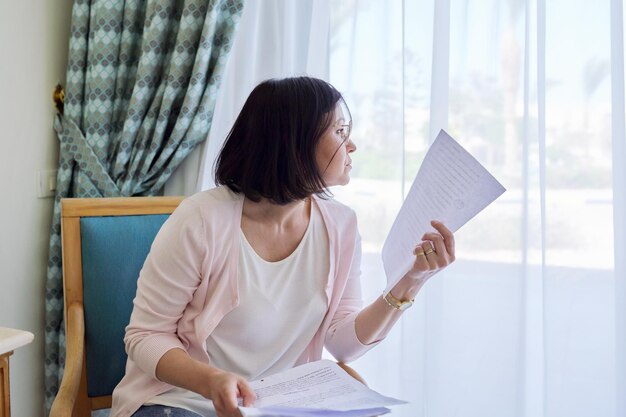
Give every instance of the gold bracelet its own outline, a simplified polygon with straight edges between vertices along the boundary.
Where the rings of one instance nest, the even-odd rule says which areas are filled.
[[[396,298],[389,292],[382,297],[389,306],[393,308],[398,310],[403,311],[411,307],[414,303],[414,299],[408,300],[403,301]]]

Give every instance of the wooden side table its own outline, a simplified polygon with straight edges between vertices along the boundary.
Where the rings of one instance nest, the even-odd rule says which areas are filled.
[[[9,373],[9,358],[15,349],[31,343],[34,337],[32,333],[20,330],[0,327],[0,417],[10,417],[10,396]]]

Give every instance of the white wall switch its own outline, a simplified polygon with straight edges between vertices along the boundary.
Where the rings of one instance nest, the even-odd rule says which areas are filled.
[[[37,194],[38,198],[47,198],[54,197],[55,195],[56,188],[57,170],[45,170],[37,172]]]

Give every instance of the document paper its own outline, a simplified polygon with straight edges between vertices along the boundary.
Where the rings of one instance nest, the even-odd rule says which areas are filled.
[[[425,156],[416,177],[384,244],[382,252],[383,263],[388,283],[386,291],[390,290],[411,268],[415,259],[413,251],[424,233],[435,230],[430,223],[431,219],[443,222],[453,233],[501,195],[506,190],[480,163],[442,129]]]
[[[407,403],[400,400],[384,396],[370,389],[350,376],[333,361],[323,360],[302,365],[280,373],[250,383],[257,396],[254,407],[239,407],[243,417],[278,416],[309,416],[364,417],[384,414],[390,411],[386,406]]]

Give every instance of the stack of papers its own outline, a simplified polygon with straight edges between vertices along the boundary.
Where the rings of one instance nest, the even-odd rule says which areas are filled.
[[[390,412],[387,406],[403,404],[407,402],[384,396],[370,389],[350,376],[333,361],[321,360],[296,367],[286,371],[250,383],[257,396],[254,407],[238,407],[244,417],[311,417],[322,416],[345,417],[366,417],[382,415]]]

